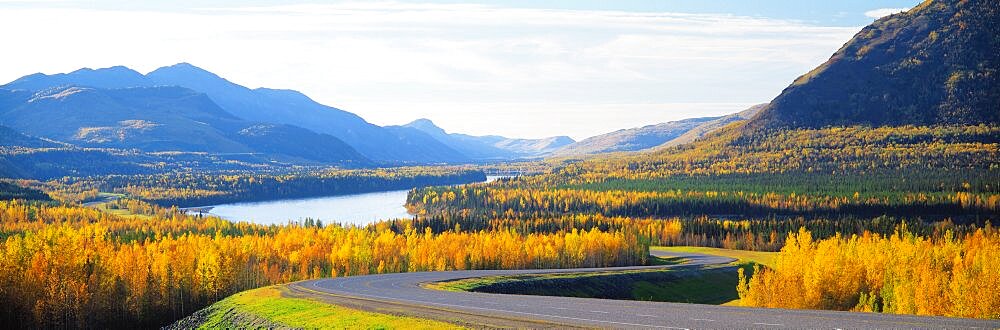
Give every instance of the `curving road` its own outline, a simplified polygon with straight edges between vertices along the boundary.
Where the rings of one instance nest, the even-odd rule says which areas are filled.
[[[688,268],[731,263],[734,259],[698,254],[681,254],[653,251],[656,256],[681,256],[691,261],[678,265],[575,269],[516,270],[488,270],[402,273],[320,279],[291,283],[288,288],[299,294],[327,299],[332,302],[356,307],[436,318],[480,327],[555,328],[576,327],[595,328],[692,329],[715,328],[807,328],[813,329],[866,328],[984,328],[989,329],[1000,328],[1000,321],[971,319],[828,311],[752,308],[657,302],[610,300],[583,298],[516,295],[445,291],[422,288],[422,283],[498,275],[565,273],[662,268]]]

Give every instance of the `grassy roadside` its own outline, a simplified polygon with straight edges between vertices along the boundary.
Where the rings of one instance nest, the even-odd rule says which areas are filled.
[[[737,267],[743,268],[746,273],[751,275],[753,263],[767,265],[772,263],[776,254],[772,252],[761,252],[695,247],[652,247],[653,250],[700,253],[730,257],[739,260],[730,267],[722,267],[716,266],[687,271],[668,269],[588,273],[565,273],[509,276],[496,276],[464,279],[460,280],[425,284],[429,288],[445,290],[516,294],[655,301],[712,304],[734,304],[738,298],[736,288],[738,280]],[[658,258],[657,264],[675,264],[683,261],[677,258]]]
[[[112,202],[118,199],[126,198],[124,194],[100,192],[97,199],[85,203],[85,205],[101,211],[119,216],[149,218],[149,215],[135,213],[127,209],[114,208],[110,207]]]
[[[279,285],[260,288],[238,293],[224,299],[167,328],[186,329],[192,328],[205,329],[232,328],[314,328],[355,329],[463,329],[459,326],[432,320],[361,311],[303,298],[294,298],[283,295],[284,286]]]
[[[736,289],[737,274],[734,267],[717,267],[697,271],[657,270],[629,271],[578,274],[552,274],[484,277],[429,284],[426,287],[446,290],[514,294],[629,300],[675,302],[707,304],[724,304],[737,298]]]
[[[694,253],[721,256],[737,259],[737,263],[755,263],[767,266],[773,265],[778,252],[771,252],[751,251],[706,247],[684,246],[678,246],[666,247],[658,246],[656,247],[650,247],[650,250],[671,252]]]
[[[514,284],[522,282],[537,281],[574,281],[594,279],[604,280],[610,277],[636,276],[642,277],[656,273],[663,273],[665,270],[631,270],[627,271],[614,271],[590,273],[561,273],[495,276],[479,277],[455,280],[453,281],[437,282],[424,284],[424,287],[432,289],[451,291],[480,291],[484,287],[497,285]],[[580,291],[575,296],[583,296],[583,292],[588,288],[576,288],[576,291]]]
[[[685,262],[685,258],[675,257],[661,257],[650,255],[649,258],[649,265],[670,265],[679,264]]]

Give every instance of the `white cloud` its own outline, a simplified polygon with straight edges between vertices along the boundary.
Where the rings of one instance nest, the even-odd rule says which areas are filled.
[[[68,72],[78,68],[123,65],[144,71],[186,60],[243,85],[299,89],[321,102],[349,110],[377,124],[397,124],[427,116],[451,131],[531,137],[565,134],[580,138],[617,129],[694,116],[713,115],[742,110],[745,106],[770,100],[799,75],[824,61],[859,29],[815,26],[799,22],[735,16],[601,11],[521,9],[476,5],[435,5],[379,3],[350,3],[346,4],[204,9],[167,12],[32,8],[0,9],[0,40],[6,47],[0,81],[8,81],[32,72]]]
[[[871,18],[877,19],[894,14],[907,11],[911,8],[882,8],[866,11],[864,15]]]

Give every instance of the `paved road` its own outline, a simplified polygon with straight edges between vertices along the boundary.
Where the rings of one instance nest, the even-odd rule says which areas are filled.
[[[123,196],[117,195],[108,195],[106,196],[102,196],[100,199],[84,203],[82,203],[82,206],[87,207],[91,207],[106,203],[112,202],[122,197]]]
[[[657,302],[609,300],[584,298],[535,296],[443,291],[423,288],[422,283],[496,275],[584,272],[615,270],[698,267],[729,263],[732,259],[706,255],[653,252],[661,256],[682,256],[692,261],[679,265],[578,269],[457,271],[386,274],[310,280],[291,284],[292,288],[303,292],[349,298],[376,303],[387,303],[475,315],[488,318],[543,321],[559,327],[568,326],[608,328],[682,329],[725,328],[808,328],[812,329],[895,328],[989,328],[1000,328],[1000,321],[935,317],[924,317],[870,313],[752,308]]]

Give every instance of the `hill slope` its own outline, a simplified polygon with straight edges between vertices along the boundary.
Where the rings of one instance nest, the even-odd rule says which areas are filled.
[[[0,147],[5,147],[3,146],[12,147],[10,146],[33,148],[49,148],[62,146],[60,144],[30,136],[28,136],[6,126],[0,126]]]
[[[769,104],[765,103],[752,106],[745,110],[732,114],[724,116],[718,118],[704,123],[665,143],[658,147],[669,147],[692,142],[735,122],[743,120],[748,120],[754,117],[761,110]]]
[[[638,151],[652,149],[658,147],[667,147],[691,142],[735,121],[748,120],[767,104],[760,104],[736,113],[719,117],[712,117],[692,118],[628,129],[624,129],[588,138],[566,146],[554,152],[553,156],[575,156],[619,152]]]
[[[588,138],[567,146],[558,150],[554,154],[558,156],[583,155],[627,151],[635,151],[647,149],[661,145],[678,137],[692,129],[721,117],[703,117],[701,118],[693,118],[628,129],[624,129]]]
[[[787,127],[817,128],[826,126],[859,125],[875,126],[888,125],[971,124],[1000,122],[1000,23],[1000,8],[994,0],[946,0],[942,1],[927,1],[907,12],[884,17],[863,29],[822,65],[800,77],[771,102],[754,121],[752,127],[778,128]]]

